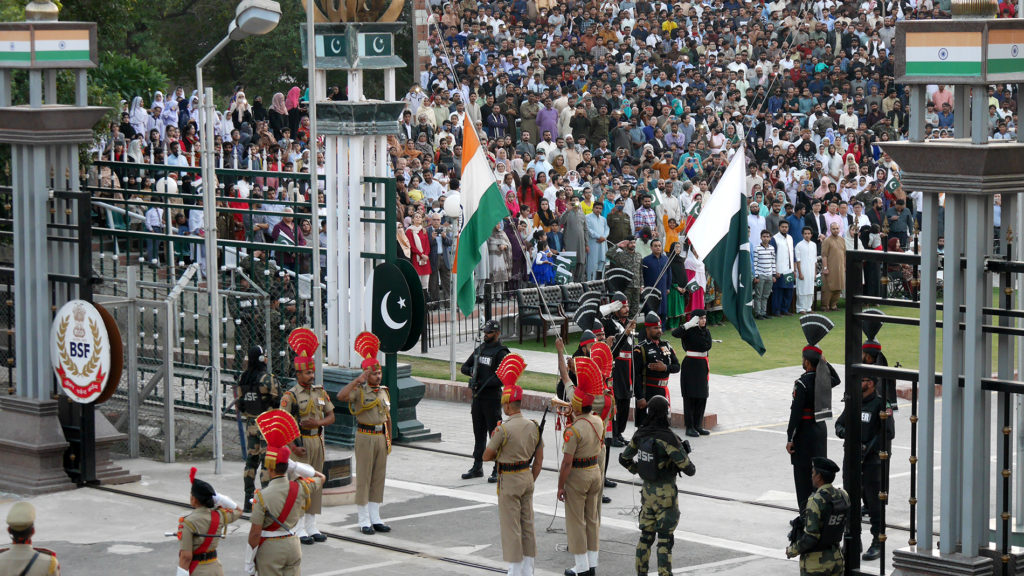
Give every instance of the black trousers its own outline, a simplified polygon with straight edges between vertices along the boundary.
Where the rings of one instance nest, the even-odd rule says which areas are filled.
[[[703,428],[703,421],[707,402],[707,398],[701,398],[683,397],[684,420],[686,428],[695,428],[693,429]]]
[[[613,429],[614,435],[622,435],[626,428],[628,421],[631,405],[631,396],[627,396],[623,398],[616,397],[616,415]]]
[[[812,480],[812,467],[810,458],[802,459],[793,463],[793,474],[799,509],[801,513],[804,511],[807,501],[814,491]]]
[[[482,466],[482,456],[491,433],[501,419],[500,394],[490,393],[478,395],[472,402],[471,409],[474,437],[474,443],[473,458],[475,467]]]
[[[881,502],[878,495],[881,490],[881,474],[882,468],[879,456],[875,454],[866,458],[862,465],[862,499],[870,520],[870,529],[873,539],[877,537],[880,531],[881,523]]]

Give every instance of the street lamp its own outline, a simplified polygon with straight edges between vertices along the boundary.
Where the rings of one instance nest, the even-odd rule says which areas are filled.
[[[199,126],[202,154],[202,186],[206,263],[206,280],[209,297],[210,329],[210,352],[213,411],[215,473],[220,474],[223,459],[221,409],[222,398],[219,361],[220,347],[220,314],[216,228],[216,201],[217,189],[214,172],[213,91],[204,87],[203,78],[203,67],[232,40],[241,40],[250,36],[264,35],[275,29],[281,17],[281,9],[279,3],[273,0],[242,0],[237,7],[235,19],[230,23],[227,35],[205,56],[196,65],[197,86],[201,101],[201,110]]]

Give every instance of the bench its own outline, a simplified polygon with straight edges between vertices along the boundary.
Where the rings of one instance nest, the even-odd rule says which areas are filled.
[[[524,326],[538,326],[538,332],[537,341],[543,339],[543,344],[546,348],[546,337],[551,325],[561,325],[560,332],[564,340],[568,334],[568,320],[561,307],[561,288],[557,286],[539,288],[530,288],[519,290],[517,297],[518,302],[517,328],[519,343],[523,342]],[[547,306],[546,311],[543,307],[539,290],[544,290],[544,302]]]

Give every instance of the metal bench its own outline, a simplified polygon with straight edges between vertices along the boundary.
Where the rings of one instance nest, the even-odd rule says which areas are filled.
[[[560,332],[563,338],[567,338],[568,330],[568,319],[564,314],[561,308],[561,289],[557,286],[543,288],[546,308],[542,305],[541,296],[537,288],[531,288],[520,290],[518,296],[517,330],[520,344],[523,340],[524,326],[536,326],[538,330],[537,341],[543,340],[543,344],[546,348],[546,337],[551,325],[561,325]]]

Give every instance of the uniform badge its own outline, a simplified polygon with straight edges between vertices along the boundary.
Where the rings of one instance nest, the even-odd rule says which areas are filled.
[[[564,432],[563,435],[563,442],[569,442],[573,435],[573,431],[571,427],[567,427]]]

